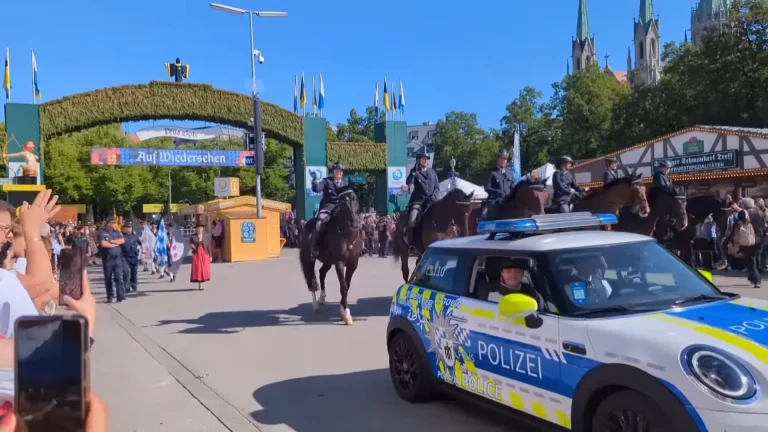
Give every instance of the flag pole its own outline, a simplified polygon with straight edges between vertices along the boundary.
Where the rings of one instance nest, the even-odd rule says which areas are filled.
[[[7,48],[6,57],[8,64],[9,85],[8,90],[8,103],[12,103],[12,87],[10,84],[10,69],[11,65],[10,58],[10,50],[11,49]]]
[[[32,49],[31,53],[32,61],[32,73],[31,77],[32,81],[33,99],[33,104],[36,104],[36,95],[34,82],[35,64],[35,59],[34,52]]]

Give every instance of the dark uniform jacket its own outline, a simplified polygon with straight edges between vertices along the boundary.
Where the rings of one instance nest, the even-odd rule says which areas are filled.
[[[380,239],[387,238],[391,229],[390,224],[383,220],[379,222],[378,227],[379,237]]]
[[[414,167],[410,172],[406,179],[406,185],[414,185],[414,190],[410,198],[409,204],[435,203],[439,192],[439,183],[436,172],[430,168],[422,169],[418,167]]]
[[[512,193],[515,183],[514,174],[511,169],[497,166],[491,173],[490,177],[484,188],[488,196],[488,200],[494,202],[499,202]]]
[[[342,179],[338,182],[335,181],[333,177],[327,177],[318,181],[311,186],[314,193],[323,193],[320,205],[329,204],[338,205],[338,194],[340,190],[348,185],[346,181]]]
[[[566,204],[570,203],[572,193],[572,189],[580,193],[581,193],[581,190],[576,183],[574,178],[570,171],[564,170],[558,170],[553,175],[553,203],[562,204]]]
[[[366,222],[365,224],[364,222],[362,229],[363,229],[363,233],[368,237],[374,237],[375,231],[375,227],[373,223],[371,222]]]
[[[622,176],[618,170],[606,170],[603,175],[603,183],[604,185],[609,183],[612,181],[622,177]]]
[[[122,234],[117,231],[108,231],[103,229],[103,230],[98,231],[97,238],[99,246],[101,250],[101,257],[104,259],[118,258],[122,256],[121,247],[105,248],[101,248],[100,244],[102,240],[108,241],[111,240],[116,240],[122,238]]]
[[[653,187],[661,186],[662,187],[672,187],[672,182],[669,176],[664,174],[660,170],[653,174]]]
[[[138,262],[139,246],[141,243],[138,237],[134,232],[129,234],[125,234],[124,237],[125,241],[120,247],[123,257],[130,263],[134,263]]]

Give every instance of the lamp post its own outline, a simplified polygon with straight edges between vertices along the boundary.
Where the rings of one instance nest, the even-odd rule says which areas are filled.
[[[260,63],[264,63],[264,58],[261,52],[254,49],[254,42],[253,19],[254,15],[265,18],[280,18],[289,16],[287,12],[275,11],[258,11],[248,10],[222,4],[214,3],[210,3],[210,7],[213,9],[238,15],[248,15],[250,28],[250,49],[249,53],[251,62],[252,88],[252,93],[254,101],[254,122],[253,129],[255,144],[254,152],[255,156],[256,182],[257,214],[258,219],[262,217],[261,168],[256,156],[262,150],[258,147],[262,144],[260,117],[256,115],[256,110],[260,111],[260,103],[258,96],[256,81],[256,68],[255,61],[257,56]]]

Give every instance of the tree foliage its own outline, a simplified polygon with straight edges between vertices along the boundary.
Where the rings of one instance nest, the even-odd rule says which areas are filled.
[[[44,166],[47,185],[59,195],[62,202],[93,205],[96,214],[110,214],[113,208],[120,211],[130,207],[139,212],[140,204],[167,202],[170,171],[172,201],[198,203],[214,199],[213,186],[215,177],[240,177],[242,194],[253,194],[255,186],[255,172],[253,168],[228,167],[214,168],[192,167],[106,166],[90,166],[90,148],[95,147],[121,147],[174,148],[173,140],[169,138],[159,138],[136,144],[126,138],[119,125],[97,127],[52,139],[44,147]],[[265,172],[262,178],[262,194],[267,198],[283,201],[293,201],[294,188],[290,181],[291,147],[268,139],[265,157]],[[241,140],[205,140],[193,144],[194,148],[213,149],[239,149],[243,146]]]
[[[452,158],[456,161],[455,170],[459,172],[461,177],[476,183],[485,182],[488,172],[492,168],[501,144],[501,140],[498,133],[487,131],[479,126],[476,114],[467,112],[451,111],[436,124],[434,139],[435,145],[435,159],[432,167],[441,171],[441,177],[446,177],[451,170],[450,162]]]

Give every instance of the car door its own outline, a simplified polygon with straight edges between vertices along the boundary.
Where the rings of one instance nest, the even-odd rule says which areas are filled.
[[[506,317],[500,314],[497,301],[477,297],[478,289],[483,282],[496,283],[494,276],[500,271],[492,265],[493,260],[500,258],[496,256],[477,257],[474,269],[472,296],[462,303],[460,316],[465,317],[470,335],[472,366],[480,377],[473,380],[467,378],[468,390],[520,411],[566,427],[570,424],[570,399],[563,395],[561,368],[565,360],[559,342],[559,319],[557,315],[544,312],[546,305],[540,307],[541,325],[534,328],[526,326],[526,319]],[[508,257],[529,259],[531,267],[523,277],[523,281],[536,289],[538,279],[535,270],[535,262],[527,256]],[[546,301],[546,296],[542,295],[539,301]]]

